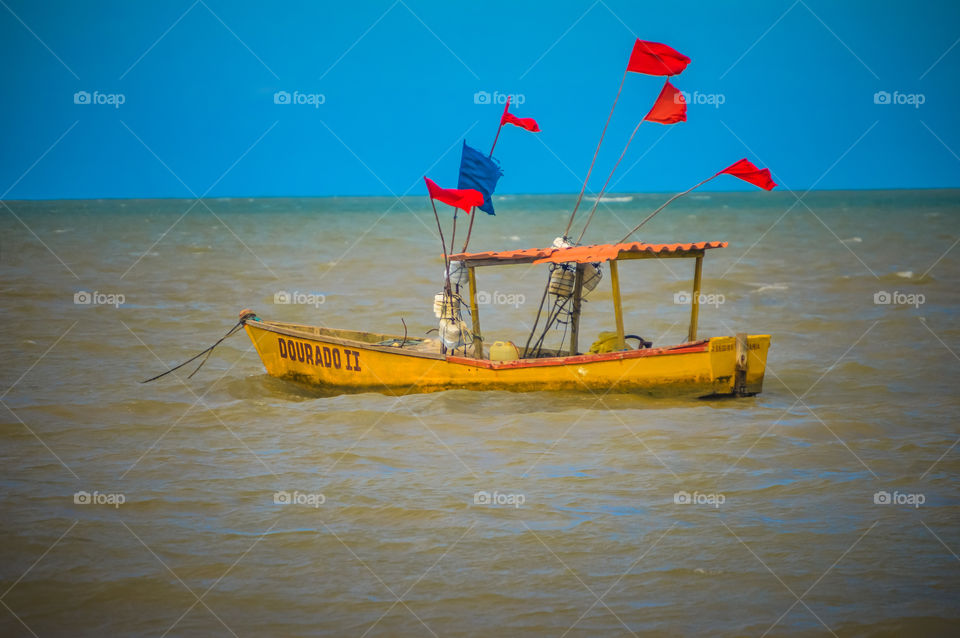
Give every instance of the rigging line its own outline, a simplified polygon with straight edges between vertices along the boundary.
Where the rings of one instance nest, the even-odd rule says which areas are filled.
[[[542,312],[546,297],[547,297],[549,286],[549,276],[548,278],[547,286],[545,286],[538,308],[535,320],[530,333],[525,344],[523,352],[523,358],[525,358],[529,350],[530,343],[536,331]]]
[[[548,321],[545,325],[544,329],[535,345],[537,355],[541,354],[545,339],[549,331],[557,320],[564,308],[567,302],[572,297],[560,298],[558,297],[554,304],[554,310],[548,318]]]

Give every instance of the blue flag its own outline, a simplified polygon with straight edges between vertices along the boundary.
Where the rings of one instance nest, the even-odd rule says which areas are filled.
[[[457,189],[476,189],[484,195],[484,203],[479,209],[491,215],[495,215],[492,200],[492,195],[499,179],[503,174],[498,162],[492,158],[469,146],[464,141],[463,146],[458,184]]]

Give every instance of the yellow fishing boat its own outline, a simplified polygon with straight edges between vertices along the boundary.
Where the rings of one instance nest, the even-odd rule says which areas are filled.
[[[652,244],[628,243],[449,255],[450,268],[465,275],[467,300],[460,297],[456,285],[440,302],[443,314],[458,312],[460,302],[468,306],[472,324],[449,349],[446,337],[436,340],[264,320],[248,309],[239,316],[269,375],[319,386],[334,392],[380,392],[398,394],[454,389],[532,391],[542,390],[638,392],[656,394],[749,396],[761,392],[771,336],[741,334],[697,339],[702,263],[707,250],[725,247],[726,242],[704,242],[689,244]],[[478,313],[476,268],[513,264],[548,264],[551,269],[549,297],[557,308],[568,308],[569,341],[564,348],[518,347],[497,343],[495,348],[485,347]],[[689,329],[686,342],[656,347],[625,332],[619,281],[619,262],[624,261],[689,257],[695,260]],[[596,285],[601,265],[608,264],[613,299],[612,310],[617,331],[595,342],[592,353],[579,350],[579,328],[582,298]],[[626,341],[639,340],[636,349]],[[563,287],[564,275],[571,286]]]
[[[423,176],[444,254],[444,290],[434,299],[434,312],[439,322],[437,339],[303,325],[263,319],[248,309],[241,312],[239,322],[218,342],[182,364],[147,381],[158,379],[204,356],[194,375],[219,342],[245,328],[270,375],[318,386],[335,393],[374,391],[398,394],[456,389],[532,391],[543,390],[619,391],[653,393],[749,396],[761,392],[771,336],[742,334],[697,338],[702,266],[706,251],[727,246],[725,242],[654,244],[626,241],[672,202],[726,173],[767,191],[776,186],[768,168],[760,169],[745,158],[675,195],[651,213],[616,244],[579,245],[616,170],[643,121],[672,125],[686,120],[686,99],[669,81],[684,70],[691,59],[666,45],[637,39],[619,88],[630,73],[664,77],[664,84],[651,110],[638,122],[600,191],[576,240],[569,237],[606,132],[605,125],[564,233],[549,248],[466,253],[479,211],[495,215],[493,194],[503,171],[493,153],[505,124],[539,134],[536,119],[513,115],[507,98],[489,154],[463,143],[457,189],[444,188]],[[695,260],[688,339],[681,343],[656,346],[639,336],[625,333],[619,275],[620,261],[687,258]],[[476,269],[519,264],[545,264],[550,272],[530,334],[522,348],[508,341],[486,344],[480,325]],[[598,334],[586,353],[580,349],[580,322],[584,298],[599,285],[605,267],[609,270],[615,331]],[[458,210],[471,215],[462,251],[453,255]],[[454,214],[448,245],[435,201],[450,205]],[[559,336],[559,347],[546,348],[547,335]],[[608,125],[621,95],[619,89],[606,121]],[[548,300],[545,322],[539,334],[541,316]]]

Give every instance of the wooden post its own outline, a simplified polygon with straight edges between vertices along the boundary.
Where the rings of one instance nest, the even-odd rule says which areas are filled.
[[[748,337],[746,333],[736,333],[736,351],[735,370],[734,393],[737,396],[746,396],[746,378],[749,366],[748,363],[749,356],[748,341]]]
[[[611,282],[613,298],[617,337],[617,347],[622,350],[626,348],[623,320],[620,287],[618,271],[618,261],[615,259],[610,261],[610,266]]]
[[[703,254],[696,256],[693,289],[693,294],[691,300],[691,317],[688,335],[688,342],[696,341],[698,318],[699,304],[701,289],[701,279]]]
[[[573,303],[571,317],[571,331],[569,347],[569,355],[572,356],[576,355],[578,351],[578,340],[579,324],[581,309],[582,287],[585,264],[577,264],[573,294]]]
[[[475,267],[468,267],[468,279],[472,325],[474,354],[474,358],[481,359],[484,357],[477,297],[477,292]]]

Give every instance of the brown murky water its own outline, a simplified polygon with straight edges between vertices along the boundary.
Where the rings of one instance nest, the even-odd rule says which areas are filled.
[[[387,199],[209,200],[226,227],[200,205],[178,222],[189,201],[10,202],[30,231],[10,214],[0,217],[3,331],[0,422],[0,634],[5,636],[152,635],[188,636],[607,635],[956,635],[960,621],[957,382],[960,377],[960,249],[960,193],[953,191],[816,193],[774,225],[793,200],[789,194],[713,194],[689,200],[651,222],[647,241],[729,240],[706,259],[701,336],[747,331],[773,334],[765,392],[752,399],[705,402],[618,394],[455,392],[397,397],[374,394],[327,396],[267,377],[243,333],[226,341],[194,379],[137,383],[211,344],[233,324],[238,310],[250,306],[265,318],[402,332],[401,316],[416,335],[434,326],[431,305],[442,272],[430,213],[419,199],[407,199],[415,214]],[[662,345],[684,340],[688,307],[673,301],[689,285],[688,263],[673,260],[624,266],[629,330]],[[478,219],[474,249],[513,248],[548,244],[562,225],[571,197],[505,197],[495,218]],[[539,300],[544,271],[517,267],[480,278],[491,302],[483,310],[487,339],[522,339]],[[611,203],[592,228],[593,238],[618,237],[663,198],[639,194],[630,202]],[[611,326],[608,285],[602,284],[585,307],[583,342]],[[316,304],[273,304],[280,291],[301,293]]]

